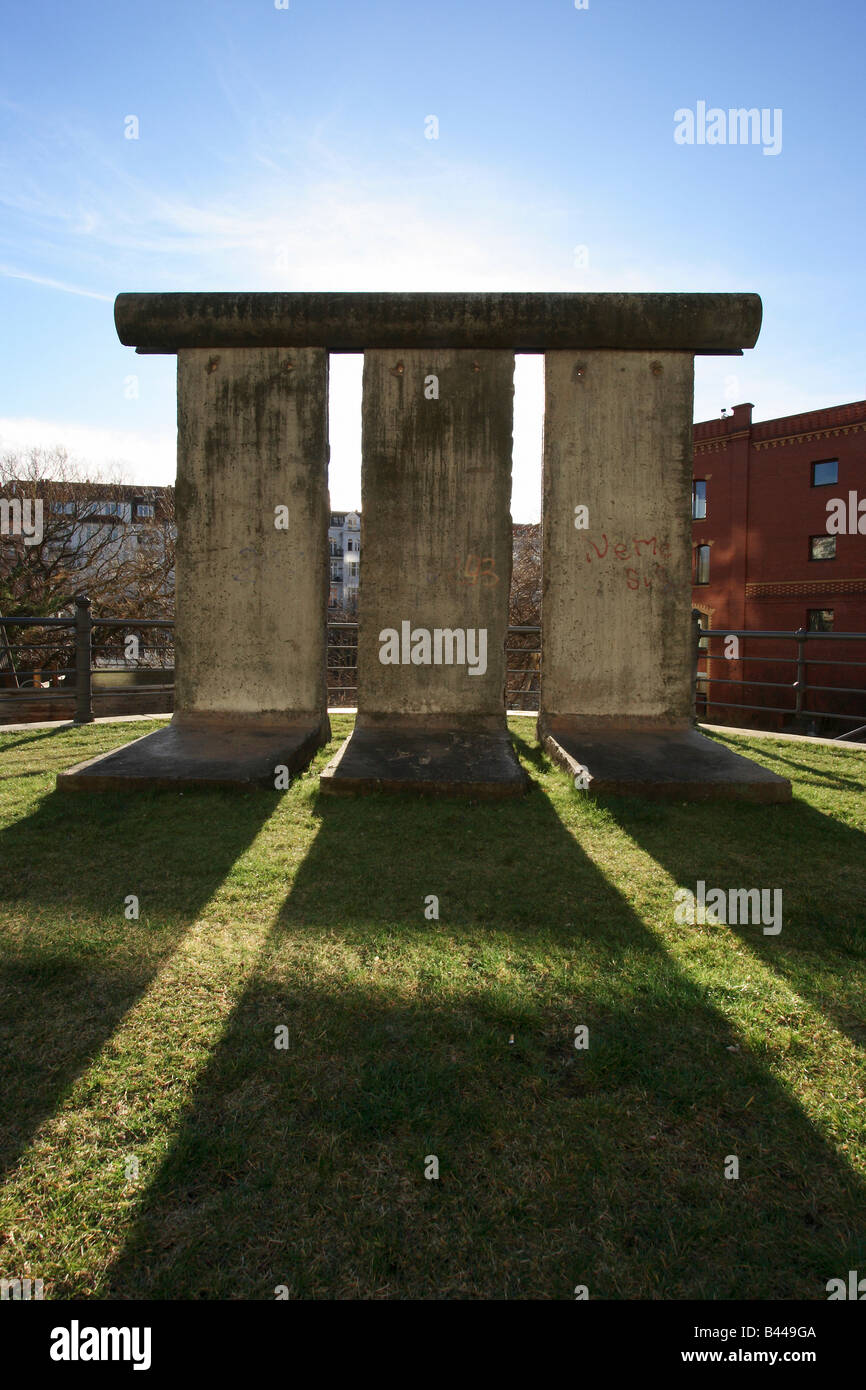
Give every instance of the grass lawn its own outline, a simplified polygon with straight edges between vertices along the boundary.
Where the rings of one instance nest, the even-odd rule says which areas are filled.
[[[729,736],[723,741],[793,779],[796,799],[788,806],[592,803],[538,750],[531,719],[510,723],[534,787],[526,799],[499,803],[319,797],[317,774],[353,721],[335,716],[333,742],[288,792],[65,795],[54,791],[54,773],[157,724],[0,734],[0,1241],[0,1276],[44,1278],[46,1298],[273,1298],[279,1285],[293,1298],[572,1298],[579,1283],[595,1298],[826,1299],[826,1280],[866,1269],[865,751]],[[673,892],[701,880],[709,887],[782,888],[785,924],[777,937],[756,926],[676,925]],[[124,900],[139,897],[140,920],[125,920]],[[424,918],[427,895],[439,897],[439,920]],[[574,1048],[577,1026],[589,1027],[589,1049]],[[739,1179],[725,1178],[727,1156],[738,1156]],[[439,1180],[424,1178],[429,1155],[438,1157]]]

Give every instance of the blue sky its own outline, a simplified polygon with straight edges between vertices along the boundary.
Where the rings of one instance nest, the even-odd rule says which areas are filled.
[[[0,76],[0,305],[0,448],[64,442],[81,460],[119,461],[130,479],[165,483],[174,475],[174,358],[137,356],[115,339],[111,302],[118,291],[272,289],[757,290],[764,300],[764,325],[757,349],[741,358],[697,359],[696,419],[751,399],[758,419],[866,397],[863,291],[866,4],[861,0],[593,0],[579,11],[572,0],[292,0],[285,11],[269,0],[30,1],[6,8]],[[355,357],[331,359],[332,506],[359,504],[360,364]],[[674,112],[707,107],[782,110],[782,150],[767,156],[759,145],[677,145]],[[516,377],[514,519],[538,518],[542,383],[539,359],[521,359]],[[125,139],[128,116],[138,117],[139,139]],[[424,138],[430,115],[438,117],[439,139]]]

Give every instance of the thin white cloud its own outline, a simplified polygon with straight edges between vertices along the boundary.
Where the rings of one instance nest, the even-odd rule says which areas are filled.
[[[90,298],[106,302],[113,302],[113,296],[89,290],[44,276],[5,265],[0,265],[0,275],[6,278],[17,279],[78,296]]]
[[[110,303],[112,296],[77,288],[72,280],[107,282],[116,290],[285,289],[654,291],[748,289],[726,264],[684,260],[678,251],[636,263],[630,235],[593,239],[594,214],[573,207],[561,189],[520,187],[489,170],[468,165],[419,139],[406,141],[375,164],[329,136],[332,120],[305,125],[274,120],[261,100],[243,124],[241,147],[216,161],[199,189],[193,177],[180,191],[141,176],[140,165],[91,132],[77,128],[66,136],[81,157],[61,157],[48,139],[27,145],[19,156],[18,176],[0,188],[0,201],[17,215],[2,244],[9,262],[40,259],[42,268],[69,276],[64,280],[0,265],[0,273]],[[33,419],[0,419],[0,447],[59,444],[99,466],[120,463],[134,482],[171,482],[175,468],[175,435]],[[347,508],[360,502],[360,381],[357,364],[332,362],[330,483],[333,505]],[[543,388],[539,361],[519,366],[515,401],[513,515],[517,521],[538,519]],[[739,358],[698,368],[697,417],[708,418],[736,398],[759,400],[756,416],[796,407],[792,395]],[[217,74],[227,105],[249,111],[242,75]],[[576,254],[588,242],[588,265]],[[755,394],[764,381],[767,399]],[[726,378],[739,373],[736,389]]]

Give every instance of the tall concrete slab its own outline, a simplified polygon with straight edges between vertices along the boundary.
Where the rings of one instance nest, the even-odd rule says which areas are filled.
[[[693,359],[689,353],[603,352],[549,352],[545,357],[545,407],[543,496],[543,587],[544,713],[549,716],[575,713],[606,720],[624,717],[687,727],[691,712],[691,522]]]
[[[211,350],[190,348],[178,352],[178,425],[175,713],[170,727],[63,775],[58,784],[74,789],[100,788],[115,783],[276,785],[276,768],[299,771],[329,735],[326,701],[325,652],[327,589],[327,408],[328,362],[324,349],[254,348]]]
[[[545,403],[543,516],[542,688],[539,736],[551,754],[590,793],[633,793],[689,799],[725,794],[772,801],[790,797],[790,784],[704,738],[693,726],[693,640],[691,622],[691,526],[693,359],[690,352],[583,350],[548,352],[545,357]]]
[[[355,732],[320,779],[326,792],[391,789],[493,796],[523,792],[527,783],[512,750],[505,722],[505,648],[512,555],[510,503],[514,355],[496,350],[373,350],[365,354],[363,393],[362,554],[359,601],[359,709]]]
[[[176,655],[176,723],[188,723],[206,716],[278,722],[300,718],[321,721],[325,713],[325,655],[323,635],[327,608],[327,403],[328,361],[324,349],[186,349],[178,352],[178,417]]]

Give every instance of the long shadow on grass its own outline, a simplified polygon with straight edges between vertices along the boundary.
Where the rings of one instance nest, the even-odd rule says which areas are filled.
[[[696,893],[699,880],[710,888],[782,890],[782,930],[765,936],[761,924],[745,923],[729,927],[755,954],[860,1047],[866,1046],[866,1005],[862,989],[866,924],[866,835],[795,798],[790,804],[766,807],[733,803],[664,804],[612,798],[606,805],[624,831],[675,879],[677,884]]]
[[[53,1113],[66,1089],[110,1036],[124,1013],[134,1004],[274,809],[277,794],[186,793],[68,794],[52,792],[29,815],[0,832],[0,915],[4,924],[0,976],[0,1173],[18,1158],[36,1129]],[[125,919],[124,903],[130,893],[139,897],[140,919],[134,922]]]
[[[135,1226],[98,1294],[113,1298],[272,1298],[281,1284],[296,1298],[572,1298],[575,1284],[586,1283],[592,1297],[695,1298],[825,1298],[825,1280],[849,1268],[851,1237],[866,1210],[863,1188],[756,1056],[729,1050],[739,1039],[586,856],[543,794],[536,791],[519,803],[473,804],[380,797],[317,801],[321,827],[164,1162],[144,1195]],[[728,1154],[740,1156],[739,1181],[722,1176]],[[574,1049],[574,1028],[589,1026],[589,1050]],[[439,921],[423,917],[429,894],[439,897]],[[288,1028],[288,1049],[275,1048],[275,1028]],[[424,1178],[431,1155],[439,1159],[439,1180]]]
[[[860,795],[866,794],[866,777],[863,764],[856,758],[851,758],[847,753],[843,753],[839,760],[841,770],[831,772],[819,765],[808,763],[769,749],[761,748],[761,757],[771,765],[782,764],[772,768],[781,775],[791,777],[791,768],[806,775],[797,779],[805,784],[828,787],[848,793]],[[735,742],[728,745],[738,752]]]
[[[4,732],[4,728],[0,725],[0,740],[4,752],[11,750],[30,743],[39,742],[56,737],[60,733],[66,732],[79,727],[67,722],[56,729],[40,730],[26,736],[13,736]]]

